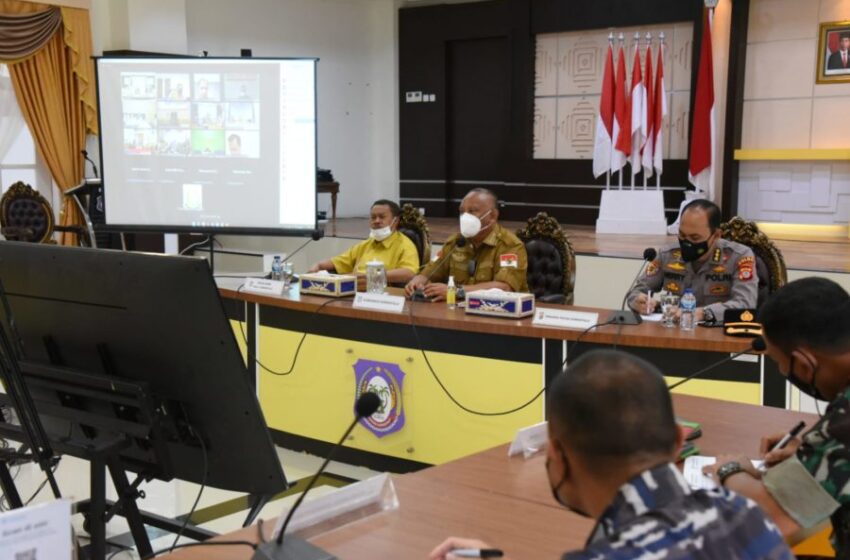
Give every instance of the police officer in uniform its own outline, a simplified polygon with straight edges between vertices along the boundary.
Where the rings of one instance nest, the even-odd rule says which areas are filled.
[[[498,224],[499,211],[495,194],[487,189],[474,188],[464,198],[460,207],[460,233],[449,237],[436,261],[429,264],[406,285],[406,295],[411,296],[417,288],[422,290],[425,296],[433,301],[445,300],[448,277],[453,276],[457,286],[468,291],[493,288],[517,292],[527,292],[527,256],[524,244],[515,234]],[[466,242],[457,245],[462,237]]]
[[[720,231],[721,212],[718,206],[708,200],[698,199],[687,204],[681,214],[678,245],[661,250],[659,257],[648,265],[644,273],[628,296],[628,303],[632,310],[641,313],[646,313],[648,292],[666,291],[681,296],[688,287],[692,290],[697,300],[696,320],[712,324],[722,322],[725,310],[757,307],[758,284],[754,252],[747,246],[722,239]]]

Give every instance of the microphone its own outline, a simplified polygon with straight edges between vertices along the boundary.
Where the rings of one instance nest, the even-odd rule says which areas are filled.
[[[467,239],[461,235],[457,240],[454,247],[445,255],[442,258],[439,263],[434,269],[426,278],[426,284],[429,282],[434,274],[456,249],[466,247]],[[417,288],[411,296],[411,301],[430,301],[430,298],[426,297],[422,288]],[[423,269],[427,264],[422,267]]]
[[[755,337],[751,343],[751,347],[740,352],[733,354],[714,363],[690,375],[668,387],[669,392],[670,391],[695,378],[746,353],[755,352],[760,353],[766,351],[766,343],[762,337]]]
[[[640,314],[629,310],[625,312],[626,303],[629,295],[638,279],[643,272],[646,265],[657,257],[657,251],[653,248],[646,248],[643,253],[643,261],[637,274],[630,285],[623,299],[620,310],[614,312],[609,315],[608,322],[621,325],[637,325],[643,323]]]
[[[322,464],[310,480],[303,492],[289,511],[285,519],[277,538],[261,545],[257,549],[251,560],[330,560],[334,557],[304,540],[297,537],[289,536],[284,540],[285,532],[296,511],[336,453],[361,419],[371,417],[383,404],[381,399],[376,393],[368,391],[361,394],[355,404],[355,417],[340,440],[330,451]]]
[[[81,153],[85,160],[89,162],[93,168],[93,172],[96,178],[100,177],[99,176],[97,167],[94,162],[88,155],[88,154],[87,150],[83,149]]]

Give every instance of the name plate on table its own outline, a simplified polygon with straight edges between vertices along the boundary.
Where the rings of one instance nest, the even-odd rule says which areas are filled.
[[[31,559],[70,560],[72,556],[71,517],[71,502],[66,500],[58,500],[38,505],[16,509],[0,514],[0,559],[5,560]]]
[[[265,295],[281,296],[285,289],[285,283],[282,281],[278,281],[259,278],[247,278],[241,291]]]
[[[548,442],[548,422],[544,421],[537,424],[520,429],[517,433],[508,451],[508,456],[511,457],[522,453],[526,459],[545,448]]]
[[[405,301],[405,297],[386,294],[381,294],[358,292],[355,296],[353,303],[353,307],[357,309],[362,309],[398,313],[403,312]]]
[[[566,328],[586,330],[598,323],[598,313],[583,312],[552,308],[537,308],[533,320],[533,325],[562,328]]]

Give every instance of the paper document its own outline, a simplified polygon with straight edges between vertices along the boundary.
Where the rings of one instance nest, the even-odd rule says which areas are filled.
[[[716,479],[704,474],[703,467],[716,464],[716,457],[695,455],[686,458],[684,462],[683,474],[689,486],[694,490],[703,489],[713,489],[717,487],[717,483]],[[764,462],[760,460],[752,460],[751,463],[756,469],[762,469]]]

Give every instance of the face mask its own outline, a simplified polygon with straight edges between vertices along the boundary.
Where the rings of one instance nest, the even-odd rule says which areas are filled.
[[[585,512],[574,507],[562,500],[558,492],[560,488],[566,480],[566,475],[564,475],[556,485],[550,488],[553,498],[559,505],[583,517],[590,518],[591,516]],[[549,471],[550,461],[547,457],[545,467],[548,473]],[[566,464],[566,459],[563,453],[563,450],[560,450],[562,459]]]
[[[797,376],[794,371],[794,358],[792,355],[787,379],[791,384],[802,392],[818,400],[826,401],[827,400],[820,392],[815,383],[817,367],[814,370],[812,376],[812,383],[810,384],[804,381]]]
[[[374,229],[370,229],[370,237],[380,242],[389,237],[393,232],[392,227],[395,222],[395,218],[389,226],[382,228]]]
[[[370,229],[370,237],[374,239],[379,242],[384,240],[390,236],[393,232],[391,226],[386,227],[377,229]]]
[[[478,217],[470,213],[466,212],[460,216],[460,231],[462,236],[466,238],[473,238],[481,232],[482,228],[481,218]],[[491,212],[489,211],[481,217],[485,217]]]
[[[698,243],[694,243],[685,239],[679,238],[679,244],[680,246],[682,259],[686,262],[692,262],[697,260],[708,252],[709,248],[708,240]]]

